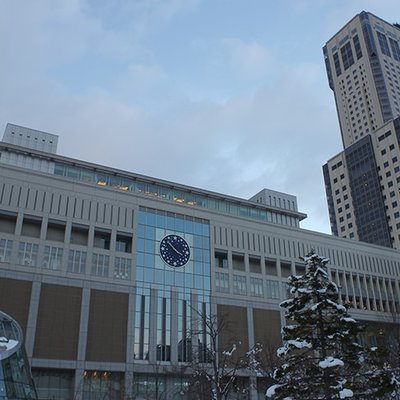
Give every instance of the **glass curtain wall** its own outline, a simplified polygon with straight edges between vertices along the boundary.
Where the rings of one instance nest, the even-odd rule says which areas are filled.
[[[152,209],[140,208],[137,241],[136,284],[137,290],[135,324],[135,343],[134,347],[135,359],[140,360],[149,360],[150,347],[150,337],[156,336],[154,361],[189,361],[192,355],[193,348],[205,349],[207,345],[207,335],[196,335],[196,343],[192,343],[193,323],[203,313],[210,314],[210,233],[208,221]],[[171,241],[183,238],[190,250],[190,259],[184,266],[170,266],[163,258],[160,253],[160,243],[171,234]],[[172,253],[179,258],[182,250],[172,243],[167,246],[171,246]]]

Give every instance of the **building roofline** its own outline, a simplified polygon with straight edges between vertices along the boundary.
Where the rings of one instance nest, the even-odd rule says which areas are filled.
[[[240,204],[263,210],[275,212],[298,218],[300,221],[306,218],[307,214],[300,212],[267,205],[260,203],[237,197],[186,185],[140,174],[119,169],[94,163],[63,156],[57,154],[49,153],[0,141],[0,149],[12,150],[20,153],[24,153],[30,155],[34,155],[47,160],[63,162],[75,166],[80,166],[99,171],[106,172],[150,184],[158,184],[166,187],[209,197],[224,201],[229,201]]]

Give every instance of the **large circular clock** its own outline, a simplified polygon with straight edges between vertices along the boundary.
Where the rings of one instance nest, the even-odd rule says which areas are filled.
[[[166,236],[161,240],[159,249],[161,258],[165,261],[164,262],[173,267],[181,267],[187,264],[190,258],[190,249],[188,244],[185,239],[178,235],[172,234]]]

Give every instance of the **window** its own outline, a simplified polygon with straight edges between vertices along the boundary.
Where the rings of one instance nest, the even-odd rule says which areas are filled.
[[[55,270],[60,270],[61,268],[62,263],[63,249],[61,248],[56,247],[52,246],[45,246],[43,261],[43,268]]]
[[[9,262],[10,260],[12,248],[13,241],[8,239],[0,239],[0,262]]]
[[[23,265],[35,267],[37,264],[38,245],[36,244],[31,243],[27,242],[20,242],[19,244],[18,257],[18,264]]]
[[[129,280],[131,276],[131,260],[127,258],[119,257],[115,257],[114,272],[114,278],[120,279]]]
[[[250,290],[251,296],[262,297],[263,297],[263,280],[259,278],[250,277]]]
[[[346,70],[352,65],[353,65],[354,61],[353,55],[351,47],[350,42],[348,42],[340,49],[341,53],[342,60],[343,66],[345,71]]]
[[[215,266],[219,268],[228,268],[228,262],[227,255],[226,253],[222,253],[216,252],[215,255]]]
[[[392,52],[393,58],[398,61],[400,61],[400,49],[398,41],[395,40],[391,38],[389,38],[389,40]]]
[[[108,255],[98,254],[94,253],[92,256],[92,268],[91,272],[93,276],[94,275],[105,277],[108,277],[109,273],[109,257]]]
[[[94,236],[94,242],[93,247],[109,250],[110,248],[110,241],[111,233],[109,232],[96,230]]]
[[[260,258],[253,257],[249,257],[249,268],[251,273],[256,273],[261,274],[261,262]]]
[[[266,280],[266,297],[272,299],[280,299],[280,290],[279,292],[280,286],[278,281],[269,280]]]
[[[86,269],[86,262],[87,254],[85,251],[75,250],[71,250],[69,251],[68,264],[68,271],[71,272],[75,273],[84,274]]]
[[[244,256],[241,254],[233,254],[232,257],[232,266],[234,270],[245,271],[245,267]]]
[[[381,32],[377,31],[378,40],[381,48],[382,53],[388,56],[391,56],[387,39],[386,35],[382,34]]]
[[[233,291],[235,294],[246,295],[247,293],[246,281],[246,277],[245,276],[237,275],[233,275]]]
[[[362,57],[362,53],[360,44],[358,36],[359,35],[355,35],[353,38],[353,42],[356,53],[357,59],[360,59]]]
[[[340,76],[342,72],[341,69],[340,63],[338,55],[338,53],[334,53],[333,56],[334,64],[335,66],[336,76]]]
[[[86,226],[72,226],[71,231],[70,243],[80,245],[84,246],[87,246],[88,242],[88,232],[89,228]]]
[[[215,279],[216,291],[219,292],[225,293],[229,293],[229,275],[228,273],[216,272],[215,275]]]
[[[118,252],[131,253],[131,251],[132,237],[127,236],[123,235],[117,234],[116,241],[116,251]]]

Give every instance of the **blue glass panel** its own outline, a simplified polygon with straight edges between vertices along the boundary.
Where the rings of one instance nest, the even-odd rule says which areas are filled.
[[[174,272],[172,271],[165,271],[165,284],[168,285],[174,285]]]
[[[181,218],[177,217],[175,221],[176,225],[176,228],[175,229],[180,232],[184,232],[184,220]]]
[[[195,275],[194,284],[196,289],[203,289],[203,277],[199,275]]]
[[[210,232],[209,234],[209,224],[203,224],[203,236],[209,236]]]
[[[166,219],[166,228],[170,230],[174,230],[175,228],[175,219],[172,214],[168,213]]]
[[[249,214],[249,210],[248,208],[244,206],[240,206],[239,211],[239,215],[244,216],[248,216]]]
[[[199,262],[203,261],[202,255],[202,251],[196,248],[194,248],[193,251],[192,259],[196,261],[201,261]]]
[[[144,271],[144,281],[149,282],[153,282],[154,272],[154,270],[150,268],[145,268]]]
[[[154,265],[154,254],[145,254],[145,266],[149,266],[153,267]]]
[[[156,214],[155,214],[152,212],[148,212],[147,215],[147,225],[150,226],[156,226]]]
[[[155,225],[159,228],[164,228],[166,223],[166,218],[163,212],[162,214],[158,213],[157,215],[157,225]]]
[[[203,233],[203,228],[202,226],[203,224],[199,222],[194,222],[194,233],[197,235],[202,235]]]
[[[137,241],[137,251],[140,252],[144,252],[144,239],[138,238]]]
[[[195,235],[194,237],[194,241],[193,243],[194,247],[198,248],[202,248],[203,246],[203,238],[204,237],[200,236]]]
[[[205,277],[204,280],[204,289],[206,290],[210,290],[210,279],[209,277]]]
[[[141,224],[145,225],[146,223],[146,213],[142,211],[139,211],[139,224]]]
[[[194,262],[194,272],[197,274],[201,275],[203,272],[203,264],[200,262]]]
[[[137,265],[141,266],[144,265],[144,253],[140,252],[138,252],[137,255]]]
[[[210,254],[209,250],[203,250],[203,261],[206,262],[210,262]]]
[[[145,236],[145,226],[143,225],[139,225],[138,227],[138,231],[137,236],[141,238],[144,238]]]
[[[180,272],[176,272],[175,275],[175,285],[181,287],[185,286],[184,285],[184,274]]]
[[[191,274],[186,274],[185,277],[185,287],[188,288],[193,288],[193,275]]]
[[[136,280],[139,281],[143,281],[144,273],[143,268],[138,266],[137,268],[136,266]]]
[[[145,231],[145,238],[148,239],[155,240],[156,238],[156,229],[154,227],[148,226]]]
[[[146,238],[145,243],[145,252],[148,253],[153,253],[154,255],[155,249],[155,241],[153,240],[147,240]]]
[[[204,236],[203,239],[203,248],[207,250],[211,249],[210,248],[210,240],[208,236]]]
[[[193,223],[194,225],[193,221],[189,220],[185,220],[185,233],[189,233],[192,234],[194,230]]]
[[[154,270],[154,276],[155,282],[162,284],[164,283],[164,271],[160,270],[156,269],[158,270]],[[161,307],[161,302],[160,305]]]

